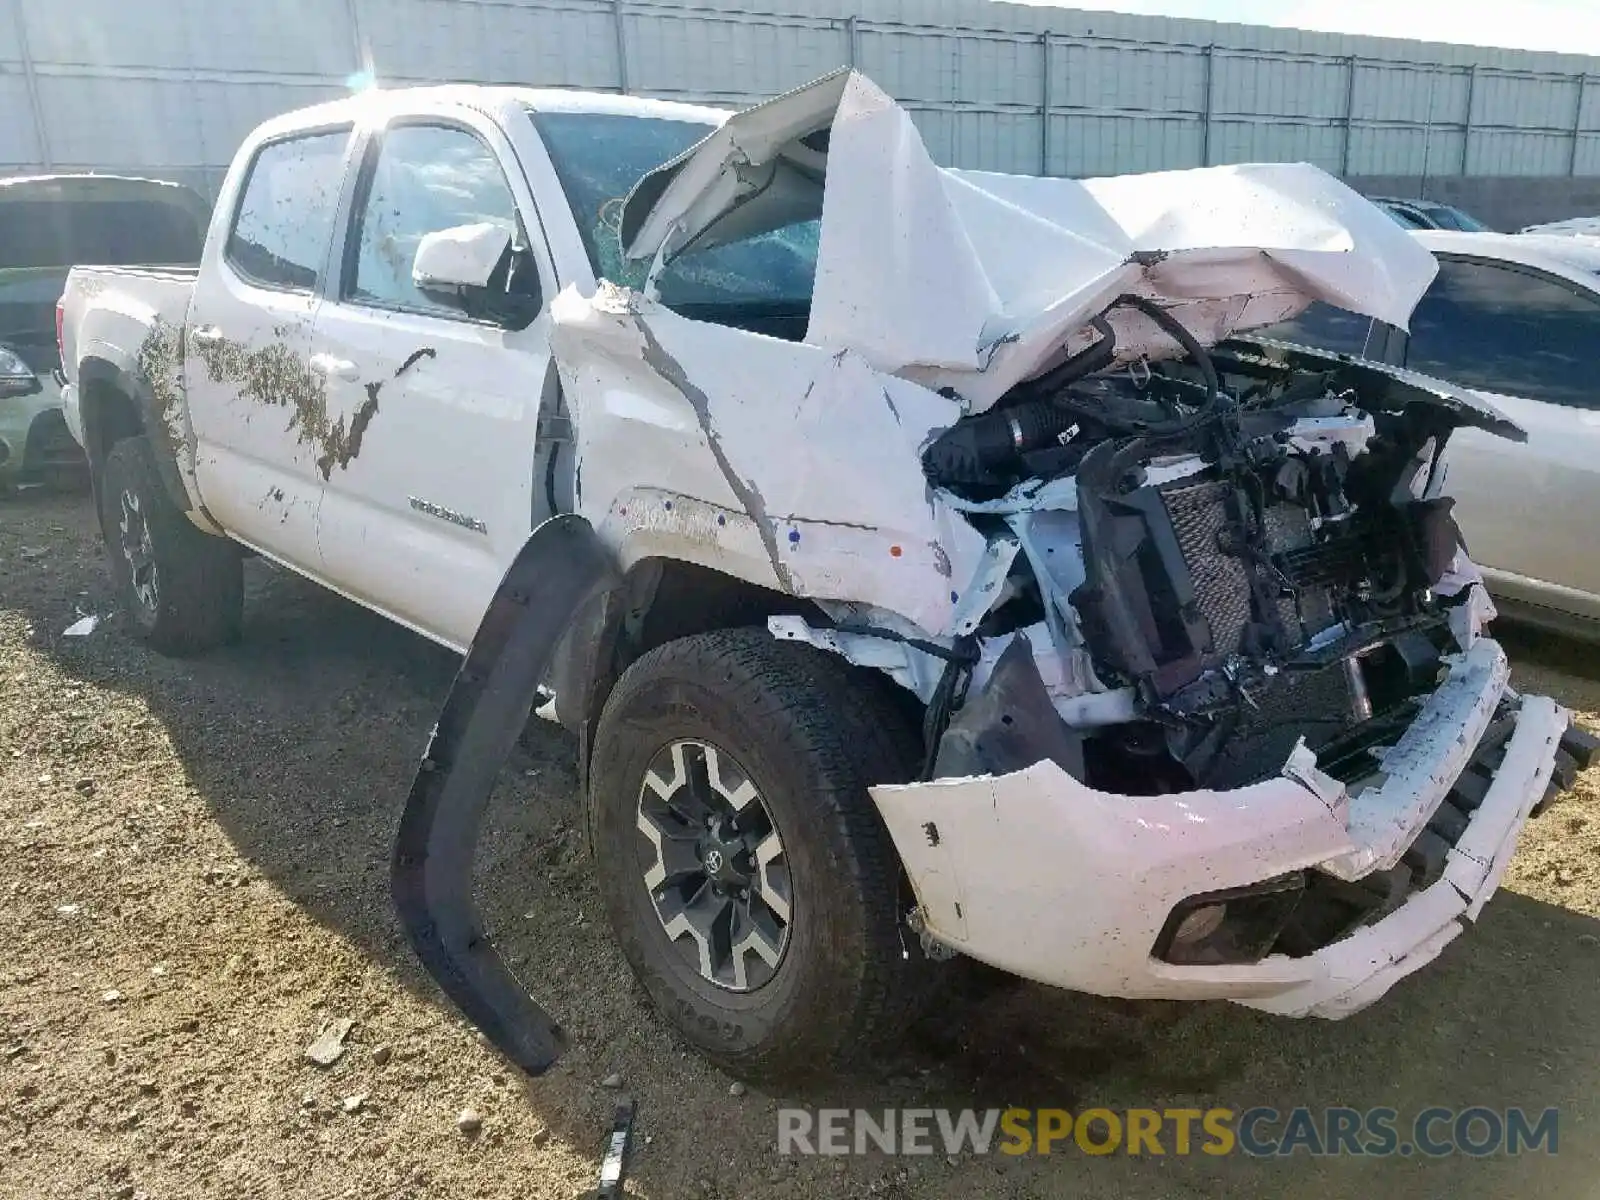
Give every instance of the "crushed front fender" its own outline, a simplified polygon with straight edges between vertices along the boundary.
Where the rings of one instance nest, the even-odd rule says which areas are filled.
[[[482,820],[498,774],[514,748],[563,633],[587,598],[617,582],[614,560],[588,522],[568,514],[551,519],[534,531],[506,572],[487,609],[439,715],[402,814],[392,863],[391,891],[405,934],[424,966],[455,1005],[515,1064],[532,1075],[543,1074],[561,1055],[567,1041],[559,1024],[527,994],[486,934],[472,896],[472,866]]]

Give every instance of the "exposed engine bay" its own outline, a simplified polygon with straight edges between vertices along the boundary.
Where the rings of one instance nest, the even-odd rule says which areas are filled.
[[[1317,300],[1402,325],[1437,269],[1430,256],[1341,184],[1306,167],[1255,167],[1107,180],[1029,179],[936,167],[904,111],[863,78],[840,72],[735,117],[691,151],[644,177],[622,208],[626,256],[659,267],[677,256],[821,215],[821,238],[805,345],[835,351],[825,371],[812,368],[791,431],[798,442],[836,445],[795,464],[738,456],[732,403],[712,430],[730,486],[759,477],[763,508],[813,518],[841,573],[806,580],[807,552],[784,553],[774,526],[765,546],[782,589],[815,598],[831,629],[782,616],[772,628],[888,672],[926,705],[924,779],[997,776],[1049,758],[1076,779],[1121,795],[1239,787],[1281,771],[1301,739],[1335,775],[1368,772],[1376,742],[1403,730],[1440,679],[1442,655],[1473,637],[1488,602],[1464,553],[1438,466],[1453,427],[1468,423],[1523,436],[1480,397],[1384,367],[1228,337],[1276,324]],[[594,356],[600,325],[588,312],[557,313],[558,334],[595,329],[575,351]],[[897,557],[895,572],[871,569],[873,545],[845,531],[871,528]],[[622,322],[663,323],[627,298],[610,304]],[[792,516],[788,545],[813,545]]]
[[[1454,648],[1449,616],[1468,591],[1451,574],[1461,542],[1448,499],[1437,495],[1439,457],[1464,411],[1365,365],[1241,339],[1208,352],[1153,303],[1131,296],[1117,303],[1140,310],[1184,347],[1185,359],[1112,369],[1115,336],[1102,320],[1098,342],[934,439],[923,456],[929,483],[952,494],[981,532],[1020,548],[1004,580],[1005,598],[987,611],[972,632],[980,643],[1023,631],[1056,709],[1081,742],[1061,765],[1093,785],[1129,794],[1241,786],[1280,771],[1302,737],[1327,771],[1351,784],[1376,768],[1368,749],[1404,729],[1439,680],[1441,654]],[[995,773],[1023,764],[978,741],[944,756],[940,772]],[[956,719],[951,731],[971,742],[969,724]]]

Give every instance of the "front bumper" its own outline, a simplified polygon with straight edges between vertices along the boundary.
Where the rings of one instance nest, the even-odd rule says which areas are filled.
[[[1236,790],[1135,797],[1096,792],[1046,760],[1013,774],[873,788],[873,795],[908,870],[929,935],[964,954],[1041,982],[1105,996],[1227,999],[1285,1015],[1342,1017],[1375,1001],[1395,982],[1435,958],[1496,891],[1525,821],[1549,788],[1569,714],[1547,697],[1513,697],[1505,655],[1494,641],[1481,639],[1452,660],[1448,676],[1383,762],[1386,782],[1351,799],[1342,784],[1316,769],[1314,755],[1298,750],[1278,777]],[[1152,951],[1174,906],[1189,897],[1250,885],[1303,869],[1350,881],[1394,867],[1422,837],[1495,719],[1509,704],[1514,724],[1486,792],[1443,859],[1443,872],[1382,917],[1303,957],[1275,953],[1249,965],[1175,965],[1155,958]]]

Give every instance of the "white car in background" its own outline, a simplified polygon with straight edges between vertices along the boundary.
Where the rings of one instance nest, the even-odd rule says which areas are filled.
[[[1410,334],[1318,303],[1293,322],[1268,330],[1270,336],[1390,363],[1483,392],[1529,435],[1522,445],[1467,429],[1457,431],[1444,458],[1448,491],[1458,499],[1456,512],[1471,555],[1481,567],[1503,615],[1582,636],[1600,638],[1600,548],[1594,535],[1596,514],[1600,514],[1600,243],[1584,237],[1429,231],[1412,234],[1439,258],[1439,274],[1412,314]]]
[[[1525,227],[1520,232],[1527,235],[1600,238],[1600,216],[1570,218],[1565,220]]]

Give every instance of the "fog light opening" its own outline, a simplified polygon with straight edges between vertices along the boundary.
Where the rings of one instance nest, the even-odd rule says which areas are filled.
[[[1154,957],[1175,965],[1210,965],[1257,963],[1270,952],[1304,893],[1305,873],[1296,872],[1258,884],[1188,897],[1173,908],[1154,947]]]

